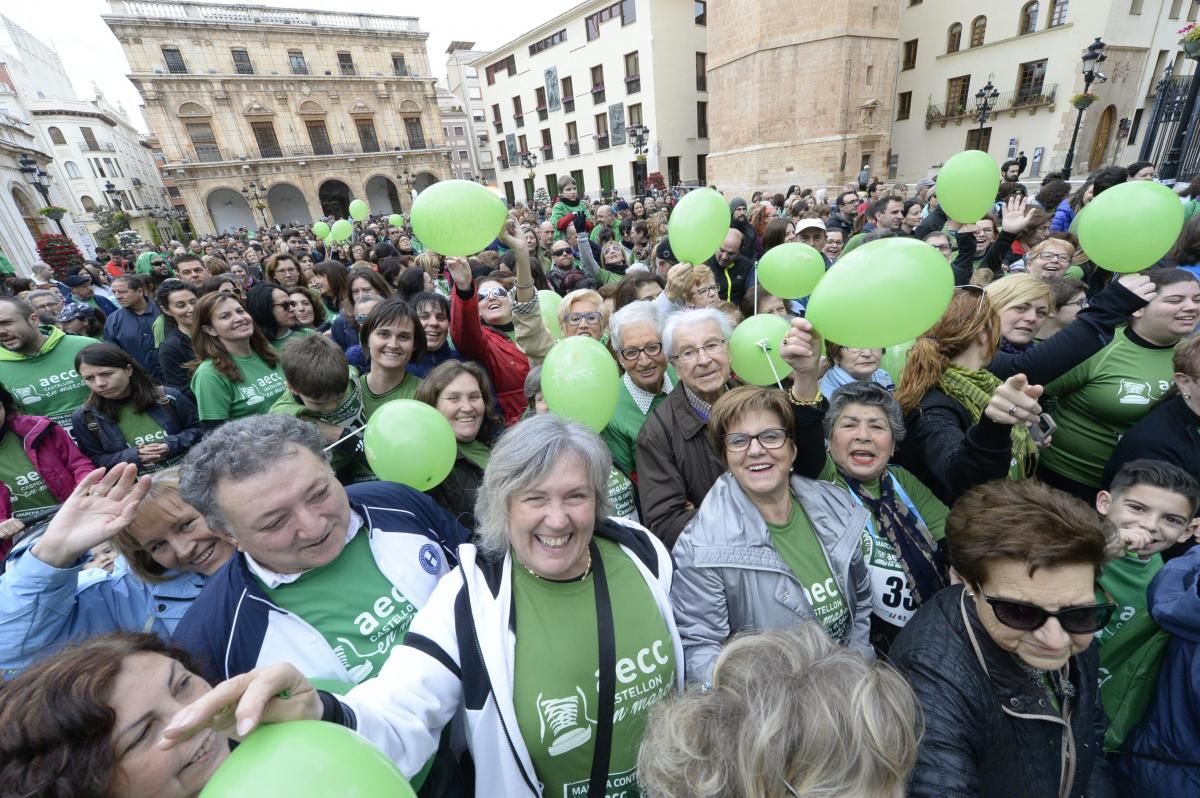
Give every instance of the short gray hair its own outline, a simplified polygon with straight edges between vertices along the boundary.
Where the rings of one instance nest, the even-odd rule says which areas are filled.
[[[876,382],[855,381],[840,387],[832,394],[828,411],[824,415],[823,423],[825,438],[829,439],[834,426],[840,416],[850,404],[859,404],[878,407],[883,409],[891,430],[894,443],[899,444],[905,436],[905,428],[902,409],[892,393]]]
[[[541,381],[542,365],[531,366],[524,382],[524,396],[527,401],[532,401],[541,390]]]
[[[324,440],[317,426],[290,415],[266,414],[227,422],[209,434],[189,451],[181,466],[179,489],[182,499],[203,515],[211,528],[234,534],[216,498],[219,485],[226,480],[241,480],[268,471],[278,464],[280,458],[288,456],[292,446],[308,450],[323,461],[328,462]]]
[[[595,520],[597,524],[612,513],[606,486],[612,469],[612,459],[608,447],[597,434],[582,424],[551,413],[532,417],[521,422],[504,433],[492,450],[475,503],[479,549],[486,555],[502,558],[509,547],[509,499],[543,482],[558,468],[562,458],[574,455],[582,460],[595,496]]]
[[[710,322],[718,325],[723,339],[728,340],[732,333],[732,326],[727,316],[714,308],[701,308],[677,312],[671,315],[667,320],[663,334],[664,349],[669,357],[675,357],[674,340],[680,328],[697,326],[705,322]]]
[[[50,297],[55,299],[62,303],[65,301],[61,292],[55,289],[36,289],[26,293],[26,301],[31,304],[41,297]]]
[[[630,325],[640,323],[650,323],[661,338],[663,330],[663,319],[658,307],[653,302],[641,301],[634,301],[614,313],[609,322],[610,344],[613,350],[618,352],[622,348],[623,334],[626,328]]]

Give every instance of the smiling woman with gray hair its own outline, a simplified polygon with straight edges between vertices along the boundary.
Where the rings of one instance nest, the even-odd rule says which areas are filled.
[[[403,645],[395,647],[378,678],[354,688],[343,699],[351,726],[388,755],[407,777],[419,772],[437,746],[444,727],[461,711],[465,711],[467,744],[474,760],[477,795],[581,795],[616,783],[637,795],[637,755],[650,707],[682,685],[682,653],[668,598],[674,569],[666,549],[641,526],[608,518],[605,489],[612,462],[600,437],[582,425],[548,414],[525,420],[503,435],[492,451],[476,503],[480,542],[459,547],[460,567],[446,577],[414,620]],[[193,723],[178,732],[202,726],[248,691],[251,681],[223,685],[191,708]],[[264,672],[252,693],[296,692],[295,673]],[[284,701],[273,699],[264,707],[243,707],[253,721],[292,717]],[[307,718],[321,718],[322,701],[305,693]]]

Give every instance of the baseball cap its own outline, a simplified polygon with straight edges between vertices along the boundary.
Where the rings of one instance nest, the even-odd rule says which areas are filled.
[[[70,303],[65,306],[58,316],[58,322],[61,323],[78,319],[91,318],[95,315],[94,310],[91,306],[83,303]]]
[[[678,263],[678,259],[674,254],[670,246],[668,238],[664,237],[655,247],[653,255],[655,260],[665,260],[673,264]]]
[[[821,219],[800,219],[795,224],[795,233],[798,233],[804,230],[816,228],[824,231],[828,230],[825,224]]]
[[[71,288],[80,286],[85,284],[89,284],[93,281],[90,276],[79,274],[75,274],[65,278],[64,283]]]

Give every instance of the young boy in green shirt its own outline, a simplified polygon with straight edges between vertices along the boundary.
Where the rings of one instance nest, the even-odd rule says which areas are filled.
[[[321,430],[327,443],[332,444],[339,441],[331,452],[331,464],[340,481],[346,484],[377,479],[366,460],[362,444],[362,434],[366,421],[360,384],[340,347],[324,335],[308,335],[290,340],[281,353],[286,389],[269,412],[292,415],[315,423]]]
[[[1115,475],[1109,488],[1097,493],[1096,509],[1116,531],[1121,555],[1106,564],[1098,581],[1097,601],[1113,601],[1118,607],[1108,625],[1094,636],[1100,649],[1100,670],[1102,699],[1113,724],[1105,748],[1113,746],[1128,728],[1130,712],[1140,717],[1140,710],[1130,708],[1144,690],[1147,700],[1152,693],[1157,670],[1157,656],[1150,656],[1158,629],[1148,614],[1147,591],[1151,581],[1163,566],[1162,552],[1198,532],[1200,520],[1194,517],[1200,504],[1200,483],[1183,469],[1163,461],[1142,459],[1128,462]]]

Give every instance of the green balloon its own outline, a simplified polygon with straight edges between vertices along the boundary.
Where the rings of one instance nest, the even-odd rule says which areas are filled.
[[[908,354],[915,343],[914,339],[896,345],[887,347],[881,360],[880,367],[890,375],[894,383],[899,387],[904,366],[907,360]]]
[[[1153,265],[1171,249],[1179,235],[1185,220],[1184,207],[1179,198],[1170,188],[1152,181],[1130,181],[1107,189],[1084,206],[1078,217],[1078,236],[1081,246],[1091,261],[1112,272],[1134,273]]]
[[[668,235],[673,252],[680,262],[700,264],[712,257],[720,246],[728,232],[730,223],[730,211],[727,203],[717,191],[706,188],[688,192],[678,203],[672,212],[668,224]]]
[[[809,295],[825,273],[825,262],[820,252],[806,244],[795,242],[775,246],[764,254],[757,267],[758,282],[770,293],[783,299],[798,299]]]
[[[335,222],[332,226],[330,235],[334,241],[346,241],[350,239],[353,233],[353,225],[349,220],[341,219]]]
[[[762,386],[774,385],[790,374],[791,368],[780,358],[779,351],[783,339],[790,327],[788,320],[776,314],[758,314],[744,320],[734,330],[729,342],[732,369],[739,379],[751,384]]]
[[[323,240],[329,236],[331,229],[327,223],[323,221],[317,221],[312,224],[312,231],[314,236],[318,239]]]
[[[250,734],[228,757],[212,776],[201,794],[201,798],[327,798],[332,795],[341,798],[412,798],[416,795],[408,782],[388,757],[355,732],[333,723],[305,720],[263,725]]]
[[[351,218],[357,221],[363,221],[369,216],[370,212],[368,204],[364,201],[360,199],[354,199],[349,206],[349,214]]]
[[[400,228],[404,226],[404,217],[400,214],[391,214],[388,219],[389,226]]]
[[[808,302],[806,316],[823,338],[845,346],[863,348],[888,347],[917,337],[934,325],[946,310],[953,295],[954,281],[950,266],[936,249],[924,242],[909,238],[886,238],[864,244],[839,260],[820,281]]]
[[[558,321],[557,312],[562,300],[561,296],[552,290],[544,289],[537,292],[540,310],[545,326],[551,335],[557,339],[562,338],[561,326]]]
[[[620,381],[616,363],[603,344],[596,340],[585,336],[572,336],[557,342],[549,351],[543,363],[541,381],[542,393],[547,406],[558,415],[581,422],[596,432],[603,430],[615,412],[619,393]]]
[[[364,447],[367,460],[375,474],[382,480],[402,483],[422,492],[437,486],[450,474],[457,456],[457,443],[453,430],[445,417],[435,408],[425,403],[407,399],[397,399],[385,403],[373,413],[367,423],[364,438]]]
[[[967,150],[952,157],[945,163],[937,177],[936,194],[939,202],[949,218],[964,224],[973,224],[982,218],[994,204],[1001,177],[998,166],[990,156],[980,150]]]
[[[436,183],[421,192],[412,206],[410,217],[414,233],[426,248],[440,254],[450,256],[465,256],[474,254],[488,247],[503,228],[508,215],[503,201],[485,187],[471,181],[449,180]]]

